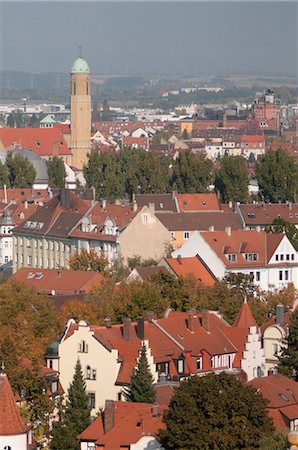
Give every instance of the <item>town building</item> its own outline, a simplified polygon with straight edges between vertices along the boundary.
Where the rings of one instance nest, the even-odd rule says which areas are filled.
[[[183,246],[172,253],[172,257],[177,258],[180,254],[181,258],[198,256],[201,260],[218,279],[222,279],[228,273],[243,273],[251,276],[256,286],[265,291],[285,288],[292,282],[296,289],[298,286],[298,256],[295,249],[285,234],[275,234],[257,230],[233,230],[228,226],[225,231],[211,231],[201,232],[195,231],[193,234]]]

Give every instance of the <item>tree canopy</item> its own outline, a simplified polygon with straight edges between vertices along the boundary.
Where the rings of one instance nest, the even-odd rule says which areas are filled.
[[[231,156],[225,155],[221,161],[220,168],[216,174],[215,185],[216,189],[220,191],[221,197],[222,202],[234,201],[245,202],[248,196],[248,175],[244,158],[241,156]]]
[[[283,347],[281,355],[279,357],[278,372],[288,377],[293,379],[298,382],[298,309],[296,308],[292,314],[289,326],[289,332],[288,337],[284,340],[285,347]]]
[[[277,233],[281,233],[285,232],[288,238],[296,250],[297,252],[298,250],[298,230],[295,225],[287,221],[282,218],[276,218],[272,223],[271,225],[266,228],[266,231],[269,232]]]
[[[60,189],[65,187],[66,173],[64,163],[62,159],[54,155],[53,159],[49,160],[48,162],[48,166],[49,186],[52,188],[58,188]]]
[[[31,188],[34,183],[36,175],[36,171],[33,165],[27,158],[23,156],[18,154],[13,157],[11,152],[8,152],[6,159],[6,164],[8,172],[9,183],[11,187],[20,188]]]
[[[69,260],[69,266],[71,270],[81,270],[86,271],[103,272],[107,269],[108,263],[107,259],[102,255],[100,257],[92,247],[89,251],[87,249],[83,248],[80,252],[76,251]]]
[[[84,379],[80,361],[78,358],[75,369],[73,380],[68,390],[67,399],[65,408],[61,405],[59,422],[54,423],[53,428],[53,438],[49,448],[55,450],[74,450],[80,448],[76,436],[89,426],[91,422],[90,413],[89,398],[86,392],[86,384]]]
[[[216,448],[225,449],[241,449],[256,448],[260,440],[272,434],[273,429],[272,420],[268,417],[266,407],[267,401],[253,388],[244,384],[233,375],[223,372],[217,375],[213,373],[202,377],[192,377],[182,382],[175,392],[168,409],[164,415],[164,419],[167,429],[159,432],[159,437],[163,446],[168,449],[212,449]]]
[[[137,366],[132,375],[131,379],[131,383],[124,391],[124,395],[127,401],[132,402],[154,403],[156,400],[156,393],[154,389],[153,382],[153,377],[149,365],[147,358],[146,352],[147,352],[146,346],[143,342],[140,357]]]
[[[260,192],[265,201],[269,201],[275,203],[280,201],[283,202],[290,201],[294,202],[297,201],[298,189],[298,164],[285,150],[281,149],[276,151],[270,150],[263,156],[259,160],[256,167],[256,173]]]

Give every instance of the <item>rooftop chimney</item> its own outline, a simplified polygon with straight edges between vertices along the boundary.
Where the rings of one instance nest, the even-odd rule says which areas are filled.
[[[182,265],[182,256],[180,254],[177,256],[177,260],[178,264]]]
[[[214,232],[214,228],[215,230],[214,225],[211,225],[209,228],[210,233],[211,232]]]
[[[61,206],[66,208],[70,208],[70,193],[69,189],[65,188],[61,188],[63,189],[60,189],[60,202]]]
[[[279,303],[276,307],[276,324],[278,324],[278,325],[282,323],[284,319],[284,308],[283,304]]]
[[[102,199],[102,201],[101,205],[103,210],[107,207],[106,206],[107,203],[105,199]]]
[[[125,318],[123,321],[123,338],[127,341],[131,341],[132,339],[132,326],[131,319],[129,318]]]
[[[205,310],[202,313],[202,326],[208,334],[209,332],[210,334],[210,315],[209,311]]]
[[[105,317],[107,318],[104,318],[104,326],[107,328],[111,328],[112,326],[111,319],[109,317]]]
[[[134,199],[132,207],[133,212],[136,212],[137,210],[137,206],[138,208],[137,203]]]
[[[156,319],[156,314],[152,311],[148,311],[146,314],[147,321],[150,323],[151,322]]]
[[[195,308],[191,308],[188,312],[187,326],[190,331],[193,332],[194,332],[194,323],[196,312]]]
[[[144,317],[139,317],[137,320],[137,335],[139,338],[139,339],[143,341],[144,339],[145,332],[144,327]]]
[[[232,209],[233,205],[233,202],[231,201],[230,200],[228,204],[230,209]]]
[[[150,211],[154,214],[155,214],[155,204],[150,202],[148,205]]]
[[[160,416],[159,407],[159,405],[156,401],[152,406],[152,417],[156,417]]]
[[[114,421],[115,417],[114,416],[115,412],[115,408],[114,401],[112,400],[107,400],[105,401],[104,420],[104,432],[105,434],[109,431],[114,427]]]
[[[225,229],[227,235],[230,236],[231,236],[231,227],[229,226],[228,225]]]

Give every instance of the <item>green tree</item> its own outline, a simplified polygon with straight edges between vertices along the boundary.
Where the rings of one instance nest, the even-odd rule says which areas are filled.
[[[86,179],[87,187],[95,187],[97,199],[103,198],[109,201],[112,201],[123,196],[124,190],[123,174],[118,160],[115,154],[111,153],[97,153],[89,155],[88,165],[84,167],[83,171],[85,179]]]
[[[111,120],[109,104],[108,104],[107,100],[104,100],[103,102],[102,117],[102,121],[109,121]]]
[[[15,121],[14,116],[11,112],[7,117],[6,121],[6,125],[9,127],[14,128],[15,126]]]
[[[181,193],[195,193],[206,192],[213,179],[213,165],[211,160],[207,159],[202,156],[198,156],[187,150],[185,153],[181,153],[173,164],[172,175],[169,181],[170,190],[175,190]]]
[[[0,185],[2,188],[5,184],[8,188],[9,186],[9,180],[8,169],[6,164],[3,164],[0,160]]]
[[[156,393],[154,389],[153,382],[153,377],[151,373],[146,353],[147,351],[146,346],[143,342],[141,350],[141,354],[137,366],[132,375],[131,380],[131,384],[124,390],[124,394],[127,401],[133,402],[154,403],[156,400]]]
[[[36,171],[33,165],[27,158],[23,156],[18,154],[13,157],[11,152],[8,152],[6,159],[6,164],[8,169],[9,179],[11,187],[22,188],[31,188],[34,183],[36,175]]]
[[[35,128],[39,127],[39,118],[35,115],[37,114],[33,113],[30,118],[28,125],[31,128]]]
[[[48,166],[49,186],[52,188],[60,188],[60,189],[65,187],[66,173],[64,163],[62,159],[54,155],[53,159],[49,160],[48,162]]]
[[[257,443],[262,439],[272,434],[273,429],[272,420],[268,417],[266,407],[267,401],[252,388],[244,385],[235,376],[223,372],[217,375],[213,373],[203,377],[193,377],[181,382],[180,387],[176,389],[168,410],[165,414],[163,419],[168,429],[159,432],[159,437],[163,446],[168,449],[212,449],[216,448],[229,450],[255,448]]]
[[[187,140],[189,139],[189,135],[187,130],[186,127],[183,131],[182,136],[181,136],[183,140]]]
[[[282,218],[276,218],[269,227],[265,228],[267,232],[277,233],[281,233],[285,232],[288,238],[296,250],[297,252],[298,250],[298,230],[295,226],[295,225],[287,221]]]
[[[244,158],[240,156],[231,156],[225,155],[221,161],[220,169],[218,171],[216,175],[215,184],[216,189],[220,191],[221,197],[222,202],[234,201],[245,202],[248,196],[248,174],[247,172]]]
[[[91,421],[90,414],[89,400],[88,395],[86,392],[86,384],[84,379],[80,361],[78,358],[75,369],[73,380],[68,390],[66,405],[66,407],[60,411],[60,419],[58,423],[53,426],[53,438],[51,444],[51,449],[60,450],[73,450],[79,448],[78,442],[76,439],[77,435],[79,434],[90,425]]]
[[[297,201],[298,189],[298,164],[285,150],[280,149],[276,151],[270,150],[263,156],[259,160],[256,167],[256,173],[261,195],[266,201],[275,202]]]
[[[289,328],[289,333],[284,343],[285,345],[279,358],[278,368],[278,372],[290,378],[292,378],[296,381],[298,381],[298,309],[296,308],[291,317]]]

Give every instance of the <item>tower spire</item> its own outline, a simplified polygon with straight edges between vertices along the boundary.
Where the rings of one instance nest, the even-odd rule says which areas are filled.
[[[80,45],[78,46],[79,52],[79,57],[82,57],[82,45]]]

